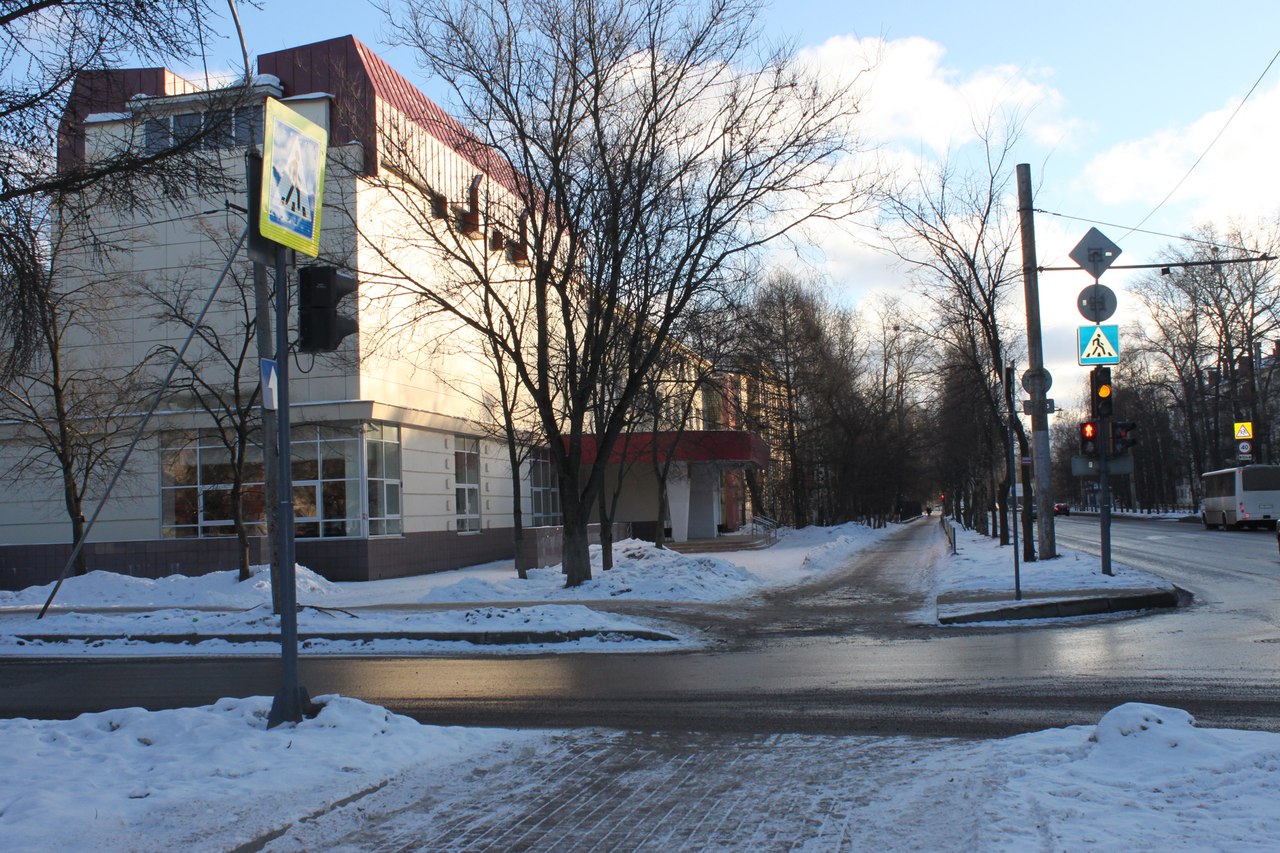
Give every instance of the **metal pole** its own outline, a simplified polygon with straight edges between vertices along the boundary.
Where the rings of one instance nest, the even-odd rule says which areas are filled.
[[[1104,575],[1113,575],[1111,560],[1111,502],[1109,478],[1109,467],[1110,419],[1101,416],[1098,420],[1099,430],[1099,498],[1101,502],[1100,511],[1100,537],[1101,567]]]
[[[286,249],[282,245],[276,249],[275,268],[276,302],[276,340],[278,391],[277,436],[278,451],[277,481],[277,535],[280,564],[280,592],[281,686],[268,716],[268,728],[284,722],[298,722],[302,720],[304,705],[309,704],[298,678],[297,620],[295,568],[295,555],[290,448],[288,311],[288,293]]]
[[[267,541],[271,564],[272,598],[273,612],[279,614],[282,610],[279,594],[281,585],[280,570],[281,562],[278,547],[278,532],[279,526],[274,509],[277,504],[276,478],[270,473],[278,470],[277,435],[278,425],[275,411],[263,406],[261,410],[264,472],[269,472],[265,478],[265,505],[273,509],[267,513]],[[259,360],[275,360],[271,318],[271,304],[265,264],[253,262],[253,273],[255,300],[255,327]]]
[[[1027,319],[1028,350],[1031,373],[1046,376],[1046,382],[1033,384],[1028,390],[1031,401],[1032,443],[1040,559],[1048,559],[1057,556],[1050,474],[1051,465],[1046,396],[1048,388],[1047,375],[1044,371],[1038,289],[1038,282],[1030,169],[1029,164],[1017,164],[1016,169],[1023,262],[1024,291]]]
[[[259,360],[275,360],[274,338],[272,333],[271,296],[267,282],[267,265],[276,261],[276,245],[262,238],[256,219],[261,206],[261,183],[263,159],[255,147],[246,151],[246,182],[248,189],[248,253],[252,262],[255,304],[255,333]],[[276,411],[266,406],[267,388],[261,394],[262,433],[265,497],[268,550],[271,566],[272,613],[281,614],[280,590],[282,585],[280,574],[281,560],[278,546],[277,499],[278,444]]]
[[[1016,391],[1013,384],[1014,380],[1014,367],[1011,362],[1006,368],[1005,374],[1006,390],[1006,396],[1009,418],[1009,476],[1012,493],[1016,480],[1016,472],[1019,470],[1016,461],[1014,420],[1016,416],[1013,401]],[[1014,564],[1015,600],[1021,600],[1018,526],[1019,522],[1018,515],[1015,509],[1011,514],[1012,541]]]

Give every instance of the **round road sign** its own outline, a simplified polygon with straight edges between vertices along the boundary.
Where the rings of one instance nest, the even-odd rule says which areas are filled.
[[[1078,298],[1078,307],[1081,314],[1085,319],[1095,323],[1102,323],[1115,313],[1117,306],[1117,299],[1114,292],[1105,285],[1095,284],[1082,289]]]
[[[1247,441],[1242,441],[1238,443],[1238,453],[1242,455],[1247,455],[1251,453],[1252,447],[1251,443]]]

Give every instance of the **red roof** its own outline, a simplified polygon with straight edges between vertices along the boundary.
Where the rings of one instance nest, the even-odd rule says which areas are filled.
[[[710,431],[687,431],[639,432],[621,436],[614,445],[608,461],[612,464],[649,460],[653,458],[655,439],[658,451],[663,457],[669,456],[677,461],[696,462],[709,462],[766,468],[769,460],[769,449],[762,440],[751,432],[727,430]],[[582,439],[582,462],[589,465],[596,460],[598,443],[596,435],[584,435]]]
[[[520,197],[524,195],[517,172],[498,152],[486,145],[368,47],[350,35],[260,55],[258,59],[259,72],[273,74],[281,80],[286,96],[312,92],[328,92],[338,99],[332,121],[331,141],[341,144],[349,139],[360,140],[369,155],[368,169],[377,163],[374,94],[383,99],[467,160],[480,171]]]

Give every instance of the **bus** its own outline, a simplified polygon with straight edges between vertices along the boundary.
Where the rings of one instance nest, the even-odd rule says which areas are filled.
[[[1259,464],[1202,473],[1202,497],[1201,518],[1205,529],[1217,526],[1222,529],[1248,527],[1275,528],[1280,514],[1280,465],[1263,465]]]

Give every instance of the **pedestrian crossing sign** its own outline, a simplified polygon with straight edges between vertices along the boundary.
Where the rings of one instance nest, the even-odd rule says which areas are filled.
[[[1119,338],[1118,325],[1078,326],[1078,363],[1083,366],[1113,364],[1119,363]]]

